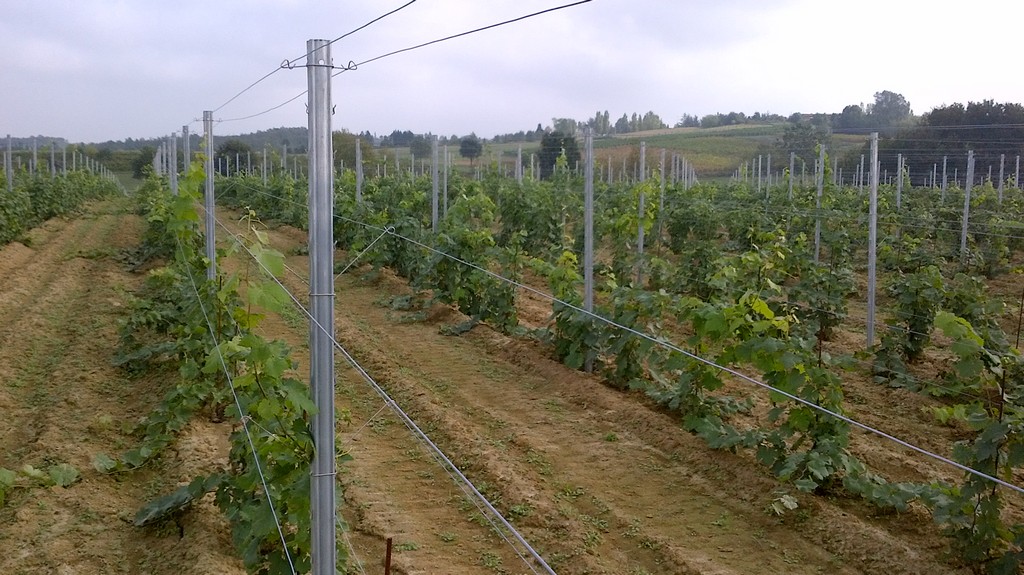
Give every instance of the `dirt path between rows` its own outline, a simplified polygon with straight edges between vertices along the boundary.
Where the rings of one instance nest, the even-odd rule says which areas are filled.
[[[780,518],[768,510],[773,500],[793,490],[779,483],[748,455],[714,451],[637,395],[619,392],[551,360],[542,345],[479,326],[459,338],[440,334],[439,327],[465,319],[447,307],[435,306],[423,321],[381,305],[392,296],[409,292],[405,283],[386,272],[370,278],[357,266],[337,281],[336,337],[370,375],[398,402],[560,574],[759,574],[763,573],[908,574],[963,574],[944,558],[946,543],[923,510],[888,516],[853,501],[798,495],[800,507]],[[0,511],[0,536],[9,551],[0,556],[1,573],[241,573],[224,521],[208,499],[176,521],[150,529],[137,529],[129,522],[140,504],[225,461],[231,424],[197,420],[160,461],[137,472],[110,476],[93,471],[91,458],[135,445],[128,431],[157,401],[175,374],[155,373],[133,381],[111,366],[117,342],[117,321],[144,276],[130,271],[119,255],[139,242],[142,224],[123,200],[94,203],[79,218],[51,221],[29,234],[29,243],[0,247],[0,444],[0,467],[73,465],[83,478],[69,487],[26,487],[15,490]],[[394,538],[396,574],[540,573],[510,544],[365,381],[338,355],[339,445],[354,457],[340,469],[344,518],[349,526],[340,549],[351,548],[350,573],[380,573],[386,537]],[[285,227],[269,230],[272,245],[288,255],[285,285],[305,302],[308,257],[300,254],[306,233]],[[266,335],[290,342],[301,371],[308,370],[308,324],[298,311],[269,315],[260,328]],[[237,272],[247,263],[237,252],[223,266]],[[880,450],[870,452],[879,459],[904,457]],[[229,213],[221,219],[237,231]]]
[[[29,233],[25,243],[12,243],[0,248],[0,414],[0,467],[17,470],[28,464],[42,470],[59,463],[70,464],[81,474],[81,480],[67,488],[35,486],[23,478],[0,510],[0,536],[6,552],[0,554],[0,573],[163,573],[240,573],[219,513],[206,501],[177,524],[154,530],[136,528],[130,523],[137,509],[151,498],[171,490],[198,470],[207,470],[226,454],[226,430],[198,422],[178,443],[177,451],[165,457],[163,462],[129,474],[109,476],[94,471],[91,461],[99,453],[114,453],[135,445],[127,431],[160,397],[166,378],[154,377],[131,381],[111,365],[117,342],[117,321],[124,313],[129,291],[136,289],[144,276],[131,273],[121,259],[122,251],[138,245],[143,224],[128,212],[129,201],[123,198],[90,204],[77,218],[51,220]]]
[[[894,573],[961,573],[944,559],[945,542],[925,512],[917,510],[901,515],[876,516],[877,511],[856,502],[799,496],[800,508],[779,519],[767,509],[786,489],[750,457],[715,451],[679,428],[674,418],[648,406],[641,397],[612,390],[596,379],[551,361],[542,346],[528,340],[510,338],[481,325],[459,338],[439,334],[439,327],[465,319],[450,309],[435,306],[426,321],[414,321],[382,304],[392,295],[408,293],[405,283],[385,272],[368,281],[358,267],[337,280],[336,338],[431,436],[559,573]],[[383,537],[395,537],[397,566],[402,573],[527,573],[530,568],[487,525],[455,484],[358,376],[338,357],[339,408],[351,421],[339,424],[341,445],[355,458],[342,469],[347,517],[355,532],[355,549],[365,562],[379,564]],[[308,256],[290,255],[285,286],[305,301]],[[282,336],[301,349],[309,334],[300,317],[267,324],[268,334]],[[306,233],[283,227],[270,231],[272,246],[286,253],[301,252]],[[336,256],[343,266],[347,255]]]

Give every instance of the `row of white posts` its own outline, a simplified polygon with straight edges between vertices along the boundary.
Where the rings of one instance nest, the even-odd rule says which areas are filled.
[[[758,194],[764,186],[769,188],[778,184],[780,180],[787,179],[791,198],[795,179],[795,153],[791,152],[788,172],[771,170],[772,154],[762,155],[740,166],[732,175],[732,179],[755,186]],[[943,156],[940,176],[939,163],[934,163],[931,172],[921,179],[921,186],[941,189],[943,202],[949,184],[948,163],[949,156]],[[994,165],[989,165],[986,179],[996,186],[1001,201],[1008,178],[1006,171],[1006,154],[999,155],[998,179],[993,179]],[[890,176],[887,170],[881,173],[880,182],[902,186],[902,180],[909,177],[910,168],[902,154],[898,154],[898,165],[896,174]],[[863,191],[866,178],[864,155],[855,167],[855,172],[851,180],[851,185]],[[846,184],[841,170],[838,166],[838,158],[834,158],[832,184],[841,186]],[[1020,155],[1015,157],[1014,183],[1020,185]],[[806,179],[806,164],[802,164],[799,185],[804,187]],[[953,167],[953,185],[960,186],[959,168]],[[768,165],[766,171],[762,172],[762,160]],[[977,179],[972,173],[972,185]]]
[[[78,171],[79,161],[83,169],[97,174],[106,179],[117,182],[116,178],[112,172],[99,162],[75,150],[71,155],[71,171]],[[5,175],[7,194],[13,193],[13,177],[15,169],[14,163],[12,139],[11,135],[7,133],[3,167]],[[50,147],[49,174],[53,177],[60,173],[66,176],[69,170],[66,145],[61,152],[62,158],[58,168],[56,157],[56,144],[52,143]],[[35,139],[33,139],[32,157],[28,165],[28,172],[34,175],[38,173],[38,147]],[[21,160],[19,156],[18,161],[18,168],[20,169]]]

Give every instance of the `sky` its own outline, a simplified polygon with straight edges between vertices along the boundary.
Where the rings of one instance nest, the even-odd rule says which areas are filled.
[[[853,2],[792,0],[594,0],[586,3],[372,62],[338,75],[332,80],[333,129],[386,135],[395,130],[462,136],[472,132],[484,137],[550,125],[556,116],[585,120],[607,109],[613,122],[624,114],[655,112],[670,126],[687,113],[700,116],[716,112],[839,113],[846,105],[872,102],[874,93],[889,90],[904,95],[917,115],[943,105],[990,99],[1000,102],[1024,102],[1024,85],[1018,29],[1024,22],[1024,2],[1009,0],[946,1],[860,0]],[[0,134],[61,136],[75,143],[165,136],[188,125],[193,134],[202,130],[202,111],[213,110],[215,136],[306,125],[305,96],[265,113],[306,90],[305,44],[311,37],[332,40],[400,6],[409,0],[32,0],[7,0],[0,11]],[[389,52],[565,4],[573,0],[416,0],[411,5],[330,46],[335,67],[364,61]],[[295,60],[295,68],[281,68],[285,60]]]

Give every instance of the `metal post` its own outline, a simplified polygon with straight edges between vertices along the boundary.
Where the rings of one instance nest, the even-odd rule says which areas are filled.
[[[641,287],[643,278],[643,258],[645,238],[645,230],[644,226],[645,214],[645,193],[642,187],[638,199],[638,220],[637,253],[638,257],[637,266],[637,288]],[[639,175],[640,181],[646,180],[646,142],[640,142]]]
[[[901,209],[904,174],[904,160],[902,154],[898,154],[897,171],[896,199],[895,197],[897,212]]]
[[[263,151],[262,166],[261,168],[263,185],[266,186],[267,182],[267,150],[264,145]]]
[[[311,478],[311,572],[315,575],[336,575],[336,488],[334,410],[334,354],[333,219],[333,176],[331,126],[331,66],[330,45],[327,40],[308,40],[307,53],[309,152],[310,303],[312,315],[310,350],[311,356],[310,387],[317,410],[312,427],[315,450]]]
[[[969,150],[968,155],[966,183],[964,193],[964,205],[962,219],[962,225],[960,249],[961,253],[961,264],[966,264],[967,256],[967,236],[969,221],[970,199],[974,176],[975,159],[974,158],[973,150]]]
[[[583,302],[584,308],[587,312],[593,312],[594,283],[593,268],[594,233],[593,220],[593,171],[594,167],[593,146],[593,134],[591,129],[587,128],[585,133],[584,196],[584,298]],[[588,353],[585,359],[585,369],[590,373],[594,367]]]
[[[660,176],[660,188],[656,234],[655,240],[659,247],[659,254],[662,240],[662,231],[664,208],[666,188],[667,183],[666,178],[666,151],[663,147],[660,154],[660,166],[659,170]]]
[[[867,348],[870,349],[874,345],[875,325],[876,256],[877,230],[877,207],[878,175],[878,132],[873,132],[870,137],[871,151],[871,164],[869,214],[868,261],[867,308],[867,332],[866,336]]]
[[[32,162],[30,166],[30,171],[34,176],[37,172],[38,166],[38,151],[37,140],[33,137],[33,145]]]
[[[361,148],[361,142],[359,138],[356,138],[355,143],[356,184],[355,199],[357,204],[362,204],[362,191],[364,179],[363,166]]]
[[[815,246],[814,259],[815,263],[819,263],[820,249],[821,225],[821,206],[823,193],[824,177],[824,173],[825,149],[823,145],[819,145],[819,158],[816,164],[816,185],[815,236]]]
[[[1016,163],[1014,183],[1016,188],[1017,187],[1019,191],[1021,188],[1021,184],[1019,179],[1020,177],[1020,157],[1018,154],[1016,157]]]
[[[791,152],[790,155],[789,169],[788,196],[788,201],[792,203],[793,197],[793,180],[795,165],[795,152]]]
[[[170,187],[173,195],[178,195],[177,152],[176,134],[172,133],[168,139],[169,159],[169,165]]]
[[[7,190],[8,194],[13,194],[13,176],[12,153],[12,139],[9,133],[7,136],[7,143],[4,166]]]
[[[999,174],[998,195],[998,203],[1002,204],[1003,199],[1004,187],[1004,178],[1005,158],[1005,154],[1000,154]]]
[[[443,148],[444,161],[443,184],[442,194],[443,198],[442,207],[442,216],[446,216],[448,209],[448,178],[450,167],[450,156],[447,144]],[[522,175],[520,170],[520,176]]]
[[[190,133],[188,125],[182,125],[182,132],[183,157],[182,162],[182,174],[187,177],[191,164],[191,156]]]
[[[205,253],[208,260],[207,276],[208,280],[213,280],[216,276],[216,254],[215,201],[213,158],[213,111],[204,111],[203,116],[205,147],[205,189],[204,193],[205,223]]]
[[[431,206],[432,230],[435,234],[438,230],[439,208],[439,185],[438,162],[438,144],[436,136],[432,137],[432,201]]]
[[[523,180],[522,157],[522,147],[520,144],[517,148],[516,170],[515,171],[516,179],[517,183],[521,185]],[[447,146],[446,148],[446,156],[447,154]]]
[[[948,179],[947,176],[947,156],[943,156],[942,169],[942,178],[941,187],[940,200],[944,205],[947,188]]]

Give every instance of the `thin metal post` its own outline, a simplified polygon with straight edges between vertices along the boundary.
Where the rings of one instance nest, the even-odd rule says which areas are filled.
[[[821,206],[823,193],[824,175],[825,149],[823,145],[819,145],[819,158],[816,164],[816,195],[815,226],[815,246],[814,259],[815,263],[819,263],[820,249],[821,227]]]
[[[964,193],[964,205],[962,219],[962,225],[960,249],[961,253],[961,263],[966,265],[967,257],[967,236],[969,221],[969,217],[971,193],[973,183],[975,162],[973,150],[969,150],[968,155],[966,183]]]
[[[190,133],[188,125],[182,125],[182,132],[183,157],[182,162],[182,174],[187,177],[191,164],[191,156]]]
[[[659,247],[659,254],[662,241],[662,230],[664,210],[665,197],[667,181],[666,178],[666,151],[663,147],[660,154],[660,166],[659,170],[660,178],[660,189],[655,241]]]
[[[178,195],[177,150],[176,134],[172,133],[168,139],[168,148],[169,152],[168,163],[169,169],[170,187],[173,195]]]
[[[447,215],[448,207],[448,179],[450,168],[450,156],[447,144],[443,147],[444,163],[443,179],[442,194],[443,198],[442,207],[442,215],[443,217]]]
[[[361,142],[359,138],[356,138],[355,143],[356,184],[355,199],[357,204],[362,204],[362,191],[364,179],[363,166],[361,148]]]
[[[432,201],[431,205],[432,231],[436,234],[438,230],[439,210],[439,184],[438,161],[438,143],[435,135],[432,139]]]
[[[594,254],[593,195],[594,158],[593,153],[593,131],[588,127],[585,132],[584,195],[584,297],[583,304],[586,311],[593,313],[594,284],[593,267]],[[585,369],[590,373],[593,368],[593,363],[588,354],[585,360]]]
[[[7,134],[7,144],[5,158],[5,175],[8,195],[13,193],[13,176],[12,153],[12,139],[10,134]]]
[[[876,265],[877,221],[878,162],[878,132],[873,132],[870,139],[871,149],[871,166],[869,212],[868,263],[867,308],[867,326],[866,341],[868,350],[874,345],[875,325]]]
[[[898,154],[897,171],[896,199],[895,197],[897,212],[901,209],[904,174],[904,159],[902,154]]]
[[[336,489],[334,409],[334,355],[333,216],[333,175],[331,127],[331,66],[330,45],[328,40],[307,40],[308,116],[309,133],[308,160],[309,177],[310,281],[310,305],[312,312],[310,351],[311,355],[310,387],[317,410],[312,424],[314,457],[311,473],[311,572],[315,575],[336,575]]]
[[[38,151],[37,140],[33,137],[33,145],[32,162],[30,166],[30,171],[34,176],[37,172],[38,168]]]
[[[263,151],[262,166],[261,170],[262,174],[262,182],[265,187],[267,183],[267,150],[264,145]]]
[[[795,152],[791,152],[790,155],[789,169],[788,194],[788,201],[792,203],[793,197],[793,180],[795,165]]]
[[[637,288],[643,286],[643,260],[645,237],[645,193],[642,187],[638,199],[638,211],[637,262]],[[640,181],[646,180],[646,142],[640,142],[639,175]]]
[[[947,174],[947,156],[943,156],[942,167],[942,177],[940,198],[940,202],[944,204],[947,188],[948,181]]]
[[[208,260],[207,278],[212,281],[216,276],[216,247],[215,204],[214,170],[213,163],[214,152],[213,137],[213,111],[204,111],[203,116],[205,147],[205,189],[204,193],[205,223],[205,253]]]
[[[1021,189],[1020,176],[1020,157],[1018,154],[1016,157],[1016,163],[1014,183],[1016,188],[1017,187],[1019,191]]]
[[[1005,154],[1000,154],[999,174],[998,195],[998,203],[1002,205],[1004,189],[1004,184]]]
[[[517,148],[516,171],[515,169],[516,180],[518,184],[522,184],[523,177],[522,156],[522,147],[520,144]],[[446,156],[447,154],[447,145],[446,147]]]

